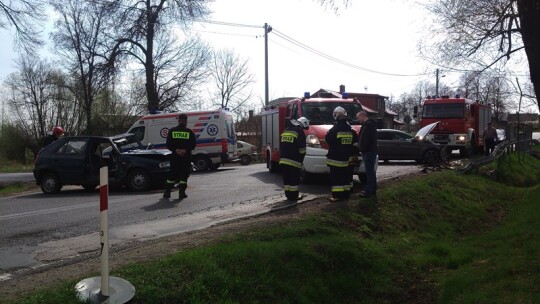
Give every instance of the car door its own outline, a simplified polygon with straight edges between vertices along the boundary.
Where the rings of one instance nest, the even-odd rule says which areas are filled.
[[[384,160],[388,160],[395,159],[395,153],[393,143],[393,136],[391,132],[392,131],[384,130],[378,130],[377,133],[377,137],[378,151],[379,159]]]
[[[80,184],[84,181],[87,164],[87,154],[88,138],[74,138],[69,140],[56,151],[55,151],[52,165],[56,170],[60,179],[63,184]]]
[[[416,160],[421,158],[420,153],[421,155],[421,146],[418,141],[414,140],[413,136],[403,132],[393,132],[393,140],[395,148],[396,154],[396,159],[405,160]]]

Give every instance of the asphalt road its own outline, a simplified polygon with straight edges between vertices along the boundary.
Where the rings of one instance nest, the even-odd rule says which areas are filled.
[[[273,209],[286,207],[282,187],[281,175],[269,173],[264,164],[253,164],[248,166],[227,166],[215,172],[195,173],[189,178],[188,198],[182,201],[176,200],[177,192],[173,192],[172,200],[162,199],[162,191],[134,193],[123,190],[110,190],[108,205],[109,244],[113,245],[134,241],[141,241],[173,234],[205,228],[220,222],[267,212]],[[99,191],[85,192],[81,187],[65,187],[59,194],[47,195],[40,192],[9,197],[0,198],[0,282],[3,274],[23,268],[33,267],[99,250],[100,232],[99,211]],[[389,164],[380,164],[378,170],[378,178],[382,180],[419,171],[419,166],[414,162],[398,162]],[[315,184],[301,185],[301,192],[307,195],[306,200],[329,194],[330,190],[326,178],[322,177]],[[13,182],[16,178],[27,181],[28,175],[0,174],[0,181],[7,179]],[[34,180],[30,173],[30,180]]]

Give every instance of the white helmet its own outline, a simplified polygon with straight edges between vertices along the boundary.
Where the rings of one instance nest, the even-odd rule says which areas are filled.
[[[334,109],[333,114],[334,119],[336,120],[341,116],[346,116],[347,114],[344,108],[340,106],[339,106]]]
[[[309,127],[309,121],[308,119],[304,117],[301,117],[296,120],[300,123],[300,127],[301,125],[303,129],[308,129]]]

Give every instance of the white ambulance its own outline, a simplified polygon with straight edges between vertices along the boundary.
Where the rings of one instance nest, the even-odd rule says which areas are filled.
[[[220,109],[208,111],[180,112],[188,115],[188,128],[192,129],[196,136],[196,146],[192,153],[192,159],[194,165],[198,171],[214,170],[218,168],[222,163],[229,162],[237,158],[237,149],[236,134],[232,115],[226,109]],[[169,129],[177,125],[179,112],[175,113],[167,113],[146,115],[140,118],[126,133],[131,133],[135,135],[134,139],[140,142],[149,149],[166,149],[166,140]]]

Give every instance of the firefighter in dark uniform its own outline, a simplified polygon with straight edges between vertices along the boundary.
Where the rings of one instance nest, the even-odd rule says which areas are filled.
[[[191,153],[196,145],[196,140],[195,135],[191,129],[187,128],[187,114],[180,114],[178,117],[178,125],[170,129],[166,141],[166,146],[172,153],[170,157],[170,168],[169,175],[166,181],[165,190],[162,198],[170,198],[171,190],[175,183],[179,183],[179,199],[187,198],[185,191],[187,187],[187,181],[191,171]]]
[[[306,137],[304,131],[309,128],[309,122],[305,117],[301,117],[296,120],[293,119],[289,122],[287,122],[287,126],[280,137],[280,160],[279,162],[283,178],[283,185],[286,196],[288,200],[296,201],[301,199],[303,197],[299,193],[300,176],[302,165],[306,151]]]
[[[330,168],[331,192],[332,194],[330,198],[331,202],[336,202],[345,199],[350,195],[351,187],[351,172],[349,164],[350,157],[353,155],[353,145],[357,140],[357,134],[351,127],[347,121],[347,113],[343,107],[338,106],[334,110],[333,114],[336,124],[326,133],[325,140],[328,145],[327,164]]]

